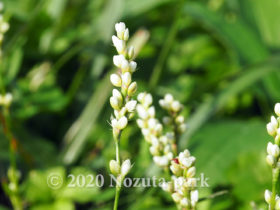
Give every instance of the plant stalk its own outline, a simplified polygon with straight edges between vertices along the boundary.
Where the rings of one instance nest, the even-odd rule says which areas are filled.
[[[114,207],[113,209],[116,210],[118,209],[118,205],[119,201],[120,193],[122,185],[122,179],[120,179],[121,174],[119,174],[117,178],[117,181],[115,194]],[[119,133],[116,137],[114,134],[114,138],[116,150],[116,160],[119,165],[121,165],[120,159],[119,144],[121,133]]]
[[[277,189],[277,185],[279,176],[279,168],[273,168],[272,171],[272,193],[270,206],[270,210],[275,210],[275,204],[276,204],[275,200],[277,192],[276,193]]]

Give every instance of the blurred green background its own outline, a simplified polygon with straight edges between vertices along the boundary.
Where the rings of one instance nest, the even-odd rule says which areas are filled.
[[[21,192],[27,209],[37,210],[86,209],[112,209],[115,188],[109,188],[107,179],[103,188],[79,189],[70,189],[65,186],[55,191],[47,187],[46,178],[53,171],[66,177],[68,173],[101,174],[108,178],[108,161],[114,157],[114,148],[109,121],[112,110],[108,101],[112,89],[108,77],[114,70],[111,57],[116,53],[111,42],[115,22],[125,21],[140,53],[137,57],[138,69],[134,76],[139,88],[138,92],[145,90],[152,93],[158,108],[157,100],[169,91],[186,106],[183,113],[187,120],[189,130],[180,138],[180,150],[187,148],[196,156],[198,173],[204,173],[209,179],[210,188],[199,189],[201,197],[206,197],[221,190],[228,190],[227,194],[199,203],[198,209],[267,209],[263,198],[264,190],[271,187],[271,172],[265,161],[266,144],[270,138],[266,132],[265,125],[273,111],[274,104],[280,100],[280,0],[275,0],[75,0],[4,0],[5,6],[4,18],[8,20],[10,27],[3,44],[2,79],[1,87],[13,93],[14,101],[11,108],[13,131],[18,141],[18,163],[21,174]],[[135,123],[133,121],[123,135],[121,142],[121,157],[130,158],[134,165],[129,177],[145,177],[160,176],[162,172],[153,163],[148,147]],[[132,188],[121,191],[120,209],[172,209],[176,208],[168,194],[157,188]],[[9,164],[8,141],[4,138],[1,126],[0,135],[0,180],[5,181]],[[10,203],[4,192],[0,190],[0,209],[11,209]],[[163,116],[163,111],[157,110],[157,117]]]

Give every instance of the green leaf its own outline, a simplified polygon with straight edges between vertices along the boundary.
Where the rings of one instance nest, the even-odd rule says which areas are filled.
[[[197,21],[201,22],[223,41],[237,51],[240,57],[244,59],[250,63],[264,60],[268,55],[268,51],[254,31],[254,30],[241,19],[237,18],[231,21],[227,21],[224,16],[218,13],[211,11],[205,6],[201,3],[193,2],[187,2],[184,8],[184,12],[192,17]]]
[[[265,123],[256,120],[246,121],[226,120],[228,121],[220,121],[208,124],[201,128],[193,137],[190,144],[191,153],[197,158],[196,166],[199,173],[204,173],[205,177],[209,177],[209,183],[211,187],[217,184],[230,184],[227,175],[228,171],[237,161],[241,154],[255,153],[259,156],[259,153],[264,153],[269,137],[266,132],[266,127]],[[242,167],[242,174],[250,174],[253,176],[259,176],[259,174],[252,174],[251,168],[260,163],[246,161],[246,166]],[[255,180],[251,178],[250,181]],[[260,183],[253,183],[257,185]],[[255,179],[256,182],[259,179]]]

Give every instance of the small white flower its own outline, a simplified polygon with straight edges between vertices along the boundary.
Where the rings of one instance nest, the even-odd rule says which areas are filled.
[[[276,115],[280,117],[280,103],[276,103],[274,109],[274,110],[276,114]]]
[[[187,127],[187,125],[185,124],[181,124],[178,129],[180,133],[184,133],[186,131]]]
[[[116,160],[111,160],[109,164],[110,170],[114,175],[118,175],[120,172],[120,166],[117,162]]]
[[[128,40],[129,36],[129,32],[128,28],[126,28],[123,35],[123,38],[126,42]]]
[[[122,81],[124,85],[128,87],[130,85],[131,81],[131,73],[127,72],[125,72],[122,76]]]
[[[4,21],[1,25],[0,23],[0,32],[3,33],[7,32],[9,28],[9,24],[5,22]]]
[[[189,204],[189,203],[187,198],[183,198],[180,203],[183,207],[187,207]]]
[[[148,118],[148,114],[144,107],[140,104],[138,104],[136,108],[138,114],[141,119],[147,119]]]
[[[271,116],[271,123],[274,128],[277,128],[278,127],[278,123],[277,119],[273,116]]]
[[[265,190],[264,196],[265,200],[269,205],[271,201],[272,192],[268,190]]]
[[[196,158],[192,156],[188,158],[184,158],[182,161],[181,163],[180,161],[181,164],[188,168],[188,167],[192,166],[196,159],[194,159]]]
[[[134,48],[135,47],[131,46],[128,48],[128,52],[127,53],[129,58],[132,59],[134,55]],[[135,63],[134,60],[133,62]]]
[[[157,122],[154,118],[152,118],[148,120],[148,126],[151,130],[152,129],[156,126]]]
[[[122,164],[121,169],[121,173],[124,178],[128,173],[132,167],[131,164],[130,160],[129,159],[125,160]]]
[[[157,123],[154,129],[156,133],[160,134],[162,132],[163,128],[162,124],[158,123]]]
[[[128,96],[130,96],[134,95],[137,90],[137,84],[135,81],[131,83],[128,88],[127,92]]]
[[[117,119],[114,118],[111,120],[111,124],[113,128],[116,128],[118,123]]]
[[[154,156],[153,159],[156,164],[162,167],[164,167],[168,165],[169,159],[165,156]]]
[[[187,177],[191,177],[191,178],[195,176],[196,170],[196,169],[194,166],[190,168],[187,170]]]
[[[123,36],[126,28],[125,23],[121,22],[120,23],[116,23],[115,25],[115,29],[117,33],[117,36],[121,39],[123,39]]]
[[[193,190],[195,191],[191,191],[191,201],[195,203],[193,204],[197,203],[199,198],[198,190]],[[196,205],[192,205],[194,206]]]
[[[118,120],[117,127],[120,131],[121,130],[124,129],[127,125],[128,121],[126,117],[124,116],[122,117]]]
[[[132,100],[128,102],[127,102],[125,106],[127,108],[128,112],[134,112],[135,108],[136,108],[137,102],[136,100]]]
[[[128,71],[130,66],[129,67],[129,62],[125,59],[123,60],[122,61],[121,68],[123,72],[124,72]]]
[[[148,111],[147,111],[150,117],[153,117],[151,118],[155,117],[155,110],[154,106],[150,106],[152,107],[149,107]]]
[[[124,60],[126,60],[124,56],[122,55],[117,55],[113,56],[113,61],[114,65],[120,68],[122,67],[122,62],[123,64]]]
[[[266,125],[267,131],[269,135],[274,136],[276,134],[276,130],[274,126],[273,126],[271,122]]]
[[[112,93],[113,97],[117,98],[119,100],[123,100],[122,94],[116,89],[113,89]]]
[[[276,162],[276,159],[273,157],[275,156],[269,155],[266,156],[266,161],[268,165],[273,166],[271,167],[275,166]]]
[[[151,94],[146,94],[144,98],[143,104],[145,104],[143,105],[147,107],[150,106],[152,104],[153,100],[153,99]]]
[[[180,111],[181,107],[182,107],[180,103],[177,101],[173,101],[171,105],[171,107],[172,111],[176,112]]]
[[[143,103],[144,98],[146,94],[143,92],[142,92],[138,94],[137,99],[140,103]]]
[[[168,93],[168,95],[167,93],[164,97],[165,102],[171,104],[173,101],[174,100],[172,95]]]
[[[111,98],[110,96],[110,103],[113,109],[119,110],[121,106],[121,101],[117,98],[112,96]]]
[[[121,77],[119,75],[115,74],[111,74],[110,79],[111,83],[115,86],[117,87],[121,87],[122,83]]]
[[[138,126],[141,128],[144,128],[145,126],[145,124],[143,120],[141,119],[137,119],[136,121]]]
[[[177,203],[179,203],[181,201],[182,197],[179,193],[173,193],[172,196],[173,200]]]
[[[115,46],[118,52],[119,53],[123,53],[125,50],[126,46],[125,41],[121,40],[117,37],[114,35],[113,34],[112,39],[113,45]]]
[[[11,93],[7,93],[3,98],[3,102],[5,106],[10,106],[11,102],[12,104],[13,97]]]
[[[180,124],[184,123],[184,117],[182,115],[178,115],[180,116],[177,116],[175,120],[176,122],[176,123]]]
[[[131,72],[135,72],[137,67],[137,63],[134,61],[130,61],[129,65]]]
[[[279,156],[280,151],[278,145],[274,144],[273,145],[270,141],[267,146],[267,152],[270,156],[271,155],[276,158]]]

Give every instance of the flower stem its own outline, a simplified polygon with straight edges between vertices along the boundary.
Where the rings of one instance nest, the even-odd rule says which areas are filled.
[[[120,194],[122,184],[122,180],[120,179],[119,179],[121,175],[119,175],[117,179],[116,189],[115,194],[114,206],[114,210],[117,210],[118,209],[118,205]],[[121,165],[120,156],[119,147],[119,143],[121,135],[121,133],[120,133],[116,136],[114,135],[115,146],[116,150],[116,160],[119,165]]]
[[[117,183],[116,188],[115,198],[114,205],[114,210],[117,210],[118,208],[119,197],[120,195],[121,187],[120,185],[119,187]]]
[[[21,200],[19,195],[18,188],[19,190],[18,181],[16,158],[16,141],[11,131],[10,116],[8,107],[4,107],[3,110],[3,115],[0,116],[4,134],[9,141],[10,147],[9,145],[10,153],[9,155],[10,159],[10,166],[8,174],[9,181],[10,181],[9,185],[14,187],[11,188],[13,189],[9,189],[9,196],[14,209],[17,210],[21,210],[23,209]]]
[[[272,194],[270,206],[270,210],[275,210],[275,206],[276,202],[275,204],[276,192],[277,184],[279,176],[279,168],[273,168],[272,171]]]

